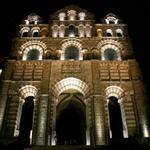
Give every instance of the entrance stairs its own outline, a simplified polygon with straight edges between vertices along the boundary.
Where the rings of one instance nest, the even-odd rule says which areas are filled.
[[[150,140],[148,139],[140,139],[131,138],[127,139],[111,140],[108,145],[92,146],[88,146],[82,145],[84,146],[78,145],[71,145],[65,146],[61,145],[55,146],[31,146],[27,147],[25,146],[23,141],[17,141],[17,140],[12,142],[8,142],[4,144],[5,143],[0,142],[0,150],[150,150]]]

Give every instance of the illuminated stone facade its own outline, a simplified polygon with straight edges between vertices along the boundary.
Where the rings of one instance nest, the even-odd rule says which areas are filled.
[[[146,109],[146,98],[140,70],[138,64],[134,58],[130,38],[127,29],[127,25],[122,22],[122,20],[113,14],[106,15],[100,23],[95,23],[93,15],[85,10],[72,5],[70,5],[58,11],[51,16],[49,23],[43,23],[40,17],[33,13],[26,17],[17,28],[16,37],[14,37],[10,56],[3,69],[1,77],[0,100],[0,128],[1,138],[12,138],[20,136],[24,138],[30,139],[30,144],[39,145],[105,145],[109,144],[109,139],[118,138],[126,138],[137,135],[144,137],[150,137],[150,129],[147,110]],[[71,114],[74,119],[72,121]],[[72,126],[71,122],[75,123]]]

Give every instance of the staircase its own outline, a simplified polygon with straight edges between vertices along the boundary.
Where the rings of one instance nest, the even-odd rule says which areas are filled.
[[[0,150],[150,150],[150,140],[145,139],[141,139],[129,138],[130,139],[113,140],[109,141],[109,145],[93,146],[88,146],[82,145],[84,146],[78,145],[60,146],[34,146],[26,147],[24,143],[27,141],[19,140],[13,140],[12,142],[8,142],[4,144],[5,143],[0,142]]]
[[[109,150],[108,147],[109,146],[98,146],[94,147],[90,146],[36,146],[38,147],[26,148],[23,150]]]

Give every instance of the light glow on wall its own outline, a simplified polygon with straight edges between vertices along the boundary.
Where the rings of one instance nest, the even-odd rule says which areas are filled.
[[[150,134],[148,128],[148,124],[147,126],[145,122],[144,121],[143,128],[143,133],[144,137],[147,137],[145,138],[150,137]]]

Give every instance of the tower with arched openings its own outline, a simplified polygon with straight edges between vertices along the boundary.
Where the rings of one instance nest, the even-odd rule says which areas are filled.
[[[16,36],[13,41],[12,45],[11,54],[3,69],[1,76],[0,99],[0,139],[6,140],[9,139],[21,139],[25,142],[25,146],[34,145],[34,146],[81,145],[95,146],[104,145],[109,145],[111,140],[116,139],[126,139],[133,137],[150,138],[150,119],[146,105],[147,101],[143,84],[142,77],[138,64],[133,55],[133,51],[127,29],[127,25],[123,23],[121,19],[112,13],[106,15],[100,23],[94,23],[94,15],[86,10],[74,5],[70,5],[55,12],[48,23],[43,23],[41,18],[33,12],[25,18],[18,27]]]

